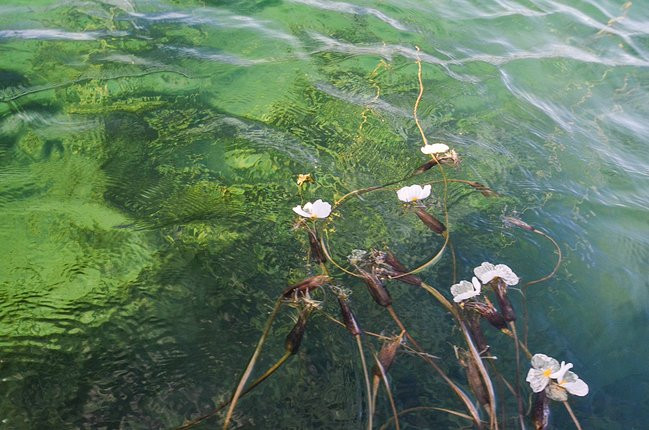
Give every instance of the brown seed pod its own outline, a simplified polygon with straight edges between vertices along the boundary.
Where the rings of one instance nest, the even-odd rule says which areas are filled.
[[[523,229],[529,231],[533,231],[536,229],[535,228],[523,221],[517,218],[510,216],[504,216],[502,219],[505,224],[509,226],[515,226]]]
[[[383,345],[378,355],[378,360],[383,370],[386,374],[391,366],[394,362],[396,357],[396,353],[397,353],[402,341],[402,337],[401,335],[397,337],[383,344]],[[373,374],[376,376],[381,377],[381,371],[376,364],[373,368]]]
[[[545,394],[546,392],[542,391],[537,393],[534,393],[532,403],[532,419],[534,426],[535,430],[544,430],[548,429],[550,413],[549,400]]]
[[[307,320],[311,311],[305,310],[301,312],[296,323],[285,339],[285,347],[286,351],[292,354],[296,354],[301,344],[301,343],[306,327]]]
[[[284,298],[290,298],[294,294],[305,294],[325,284],[330,281],[330,277],[325,275],[317,275],[305,279],[302,281],[288,287],[281,293]]]
[[[471,389],[476,396],[481,405],[490,405],[489,397],[481,377],[480,372],[476,363],[469,353],[463,350],[458,350],[458,358],[461,365],[466,369],[467,381]]]
[[[433,231],[438,234],[443,234],[446,229],[443,223],[420,207],[418,207],[414,210],[416,214],[425,225]]]
[[[439,163],[437,159],[431,159],[431,160],[423,164],[413,171],[412,175],[415,175],[423,173],[430,169]]]
[[[507,286],[502,279],[497,278],[490,283],[496,295],[497,299],[499,303],[500,309],[504,319],[508,322],[516,320],[516,315],[512,305],[507,295]]]
[[[476,181],[467,181],[466,183],[478,191],[480,191],[483,196],[488,197],[496,197],[500,195],[494,191],[487,186],[483,184]]]
[[[311,252],[311,257],[314,262],[319,263],[326,263],[326,257],[321,245],[314,232],[308,229],[308,234]]]
[[[487,352],[490,348],[485,338],[484,333],[480,324],[480,315],[476,313],[472,313],[467,317],[469,331],[472,339],[473,339],[480,354]]]
[[[404,273],[408,273],[409,270],[400,262],[392,252],[388,250],[384,254],[384,262],[388,265],[392,267],[394,273],[389,276],[394,277],[403,282],[413,285],[420,286],[422,282],[421,278],[413,274],[402,276]]]
[[[476,312],[484,318],[493,326],[501,330],[507,328],[507,322],[494,306],[490,303],[487,303],[475,301],[466,301],[464,304],[465,309],[471,310]]]
[[[351,309],[346,299],[339,296],[338,298],[338,302],[340,306],[343,320],[347,329],[352,335],[356,336],[361,334],[361,330]]]
[[[360,269],[359,270],[366,284],[371,295],[375,302],[381,306],[385,307],[389,306],[392,302],[391,296],[385,287],[383,283],[374,273],[370,273]]]

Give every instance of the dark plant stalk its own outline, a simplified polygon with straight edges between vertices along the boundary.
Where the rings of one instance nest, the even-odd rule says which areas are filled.
[[[352,310],[351,309],[345,297],[338,295],[338,302],[340,306],[344,324],[347,329],[355,338],[358,349],[363,371],[366,388],[366,392],[368,405],[368,430],[371,430],[373,426],[373,410],[372,393],[370,385],[368,372],[361,337],[362,332]]]
[[[532,407],[532,419],[534,426],[535,430],[545,430],[548,428],[550,412],[549,404],[549,400],[546,396],[544,391],[533,394]]]
[[[474,420],[474,422],[479,429],[482,429],[481,421],[479,418],[479,413],[469,398],[447,375],[431,358],[426,355],[420,354],[420,357],[435,369],[442,378],[451,388],[459,398],[463,401]],[[416,340],[410,335],[392,307],[392,306],[387,307],[390,314],[399,327],[403,331],[407,338],[419,352],[423,352],[423,350]],[[422,286],[427,285],[422,282]]]
[[[287,351],[284,355],[263,374],[257,379],[247,388],[242,392],[240,397],[244,396],[269,377],[277,370],[280,368],[293,353]],[[212,411],[175,429],[178,430],[185,430],[191,428],[215,415],[219,412],[233,400],[231,398],[220,405]]]
[[[520,392],[520,376],[521,372],[520,365],[520,355],[519,342],[516,329],[516,324],[512,321],[509,322],[509,327],[514,339],[515,347],[516,364],[515,385],[515,394],[517,402],[517,409],[521,430],[526,430],[526,428],[523,413],[523,403],[522,398]]]
[[[263,346],[271,328],[273,322],[282,304],[281,300],[278,299],[265,325],[263,332],[243,374],[235,390],[228,410],[226,416],[223,427],[224,430],[228,427],[238,400],[242,393],[245,385],[253,369],[260,354]]]
[[[389,383],[387,379],[386,372],[387,370],[383,368],[380,359],[375,356],[376,365],[379,369],[380,375],[385,387],[391,407],[395,424],[395,429],[400,430],[400,425],[398,417],[398,413],[390,387]],[[375,398],[376,396],[376,391],[378,391],[378,387],[375,387]]]
[[[485,367],[481,357],[471,338],[470,334],[463,320],[456,307],[451,304],[437,289],[423,282],[421,287],[435,297],[441,305],[447,309],[456,319],[464,336],[472,356],[477,364],[488,393],[491,411],[490,414],[490,428],[494,429],[498,427],[496,412],[496,402],[493,384]],[[476,413],[476,425],[481,429],[481,425],[478,418]]]
[[[512,305],[507,295],[507,286],[503,280],[499,278],[497,278],[490,283],[496,295],[500,307],[501,313],[505,321],[511,322],[516,320],[516,315]]]

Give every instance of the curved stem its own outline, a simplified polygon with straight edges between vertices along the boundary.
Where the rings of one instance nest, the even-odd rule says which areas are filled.
[[[563,403],[565,407],[573,421],[573,422],[578,430],[582,430],[582,428],[577,418],[567,400],[562,402]]]
[[[286,352],[282,357],[261,376],[250,385],[246,390],[242,392],[240,397],[242,397],[254,389],[258,385],[273,374],[277,370],[281,367],[292,354],[290,352]],[[175,430],[186,430],[215,415],[231,402],[233,398],[231,398],[210,412],[179,427]]]
[[[223,426],[224,430],[228,427],[238,400],[242,394],[245,384],[247,381],[261,352],[263,346],[272,326],[272,324],[282,304],[281,299],[278,299],[265,326],[264,330],[260,338],[253,354],[249,361],[247,366],[234,393],[229,407],[226,416]]]
[[[364,354],[364,350],[362,344],[361,336],[359,334],[355,336],[358,348],[362,366],[366,388],[368,408],[368,430],[372,430],[373,426],[373,406],[371,389],[370,384],[368,371]]]
[[[386,389],[386,390],[393,414],[396,429],[400,430],[400,425],[398,417],[398,413],[390,387],[385,371],[377,356],[375,354],[374,357],[375,363],[380,372],[382,380]],[[376,395],[377,389],[374,394]]]
[[[519,342],[517,334],[515,322],[509,322],[509,327],[512,333],[515,343],[516,366],[515,383],[515,395],[517,402],[517,408],[520,426],[521,426],[521,430],[526,430],[523,414],[523,404],[520,392],[520,355]]]
[[[428,356],[423,354],[418,354],[420,357],[435,369],[442,378],[451,388],[459,398],[463,401],[474,420],[475,423],[478,428],[482,428],[481,421],[477,410],[469,398],[448,376],[437,363]],[[420,353],[424,352],[423,350],[415,339],[409,334],[391,306],[389,306],[388,310],[400,329],[403,330],[406,336],[413,344]]]
[[[523,342],[526,346],[528,342],[529,324],[528,325],[529,317],[526,292],[528,287],[535,284],[545,281],[553,277],[557,272],[562,262],[562,252],[558,243],[549,235],[535,228],[532,228],[531,232],[542,236],[549,240],[555,247],[557,254],[557,261],[551,273],[536,280],[528,282],[522,287],[523,299],[524,330],[523,337]]]
[[[401,416],[410,413],[425,410],[432,410],[444,412],[452,415],[467,419],[468,420],[472,420],[472,417],[464,413],[446,408],[437,407],[429,406],[418,406],[420,407],[415,407],[402,410],[398,415]],[[385,430],[393,419],[392,417],[381,426],[379,430]]]

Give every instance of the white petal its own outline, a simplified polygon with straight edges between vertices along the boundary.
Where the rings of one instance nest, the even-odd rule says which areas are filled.
[[[568,382],[561,385],[563,387],[571,394],[578,396],[584,396],[588,394],[589,390],[588,386],[582,379],[578,379],[573,382]]]
[[[544,354],[537,353],[533,356],[531,360],[531,364],[534,369],[540,370],[544,370],[551,369],[553,373],[557,371],[561,368],[559,362],[555,359]]]
[[[292,210],[299,215],[309,218],[311,215],[303,210],[302,206],[299,205],[295,207]]]
[[[492,263],[484,262],[482,264],[474,269],[474,273],[477,278],[484,284],[490,282],[495,276],[495,267]]]
[[[463,280],[459,284],[455,284],[451,286],[451,292],[454,297],[454,302],[459,303],[465,300],[480,294],[480,290],[476,291],[474,287],[470,282]]]
[[[496,277],[500,278],[508,285],[514,285],[518,284],[519,280],[517,276],[508,266],[501,264],[494,266],[492,263],[484,262],[473,270],[475,274],[483,284],[487,284]]]
[[[323,202],[320,198],[313,203],[311,212],[316,216],[319,218],[326,218],[331,212],[331,205],[327,202]]]
[[[410,201],[409,196],[409,189],[410,187],[405,186],[398,190],[397,193],[399,200],[406,202],[408,202]]]
[[[482,285],[481,284],[476,277],[472,277],[472,282],[474,289],[478,292],[476,293],[480,294]]]
[[[547,385],[550,379],[543,376],[543,371],[538,370],[534,369],[530,369],[526,378],[526,380],[530,385],[532,389],[535,393],[542,391]]]
[[[562,360],[559,371],[554,372],[549,376],[554,379],[555,379],[560,382],[564,380],[564,375],[573,367],[573,363],[567,363],[567,364],[563,361]]]
[[[430,196],[431,190],[431,186],[432,185],[428,184],[424,186],[421,193],[420,194],[419,199],[424,199]]]
[[[449,151],[449,147],[445,144],[439,143],[434,144],[430,145],[426,145],[420,149],[425,154],[433,154],[444,153]]]
[[[518,284],[519,280],[518,276],[507,266],[503,264],[499,264],[494,267],[498,274],[497,276],[503,280],[507,285],[514,285]]]

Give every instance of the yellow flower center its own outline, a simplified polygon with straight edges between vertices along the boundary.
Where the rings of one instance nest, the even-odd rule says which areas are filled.
[[[417,197],[413,197],[412,196],[411,201],[416,201],[419,199]]]
[[[552,373],[552,370],[551,369],[547,369],[543,371],[543,376],[547,378],[551,378],[550,377]]]

